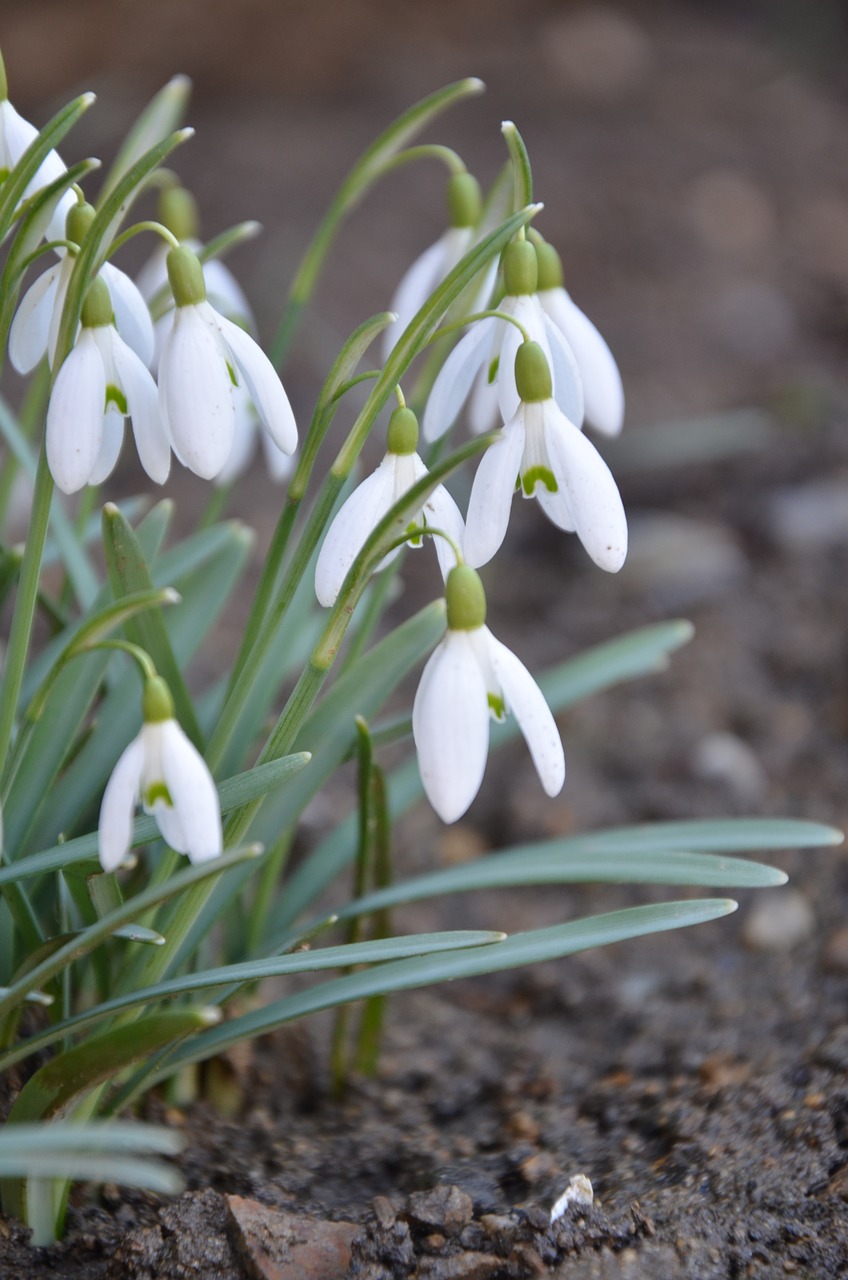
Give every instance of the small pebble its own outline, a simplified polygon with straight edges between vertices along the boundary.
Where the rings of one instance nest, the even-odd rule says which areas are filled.
[[[776,890],[762,890],[747,918],[743,930],[743,936],[747,944],[756,950],[780,952],[789,951],[812,936],[816,926],[815,915],[809,903],[802,893],[793,889],[781,888]]]
[[[702,779],[726,785],[738,799],[752,803],[762,798],[767,786],[767,779],[756,755],[742,739],[728,732],[720,732],[706,736],[696,746],[692,756],[692,768],[695,775]]]
[[[559,1220],[570,1206],[591,1207],[594,1202],[594,1193],[591,1181],[585,1174],[577,1174],[571,1178],[566,1189],[555,1202],[551,1210],[550,1220],[551,1224]]]
[[[787,551],[808,552],[820,551],[848,544],[848,475],[840,474],[831,477],[781,489],[772,495],[768,503],[766,520],[769,531],[776,544]]]

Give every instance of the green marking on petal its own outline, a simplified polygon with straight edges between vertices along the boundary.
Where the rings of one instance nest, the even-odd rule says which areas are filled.
[[[114,404],[122,416],[126,417],[128,413],[128,407],[126,398],[122,391],[118,387],[113,384],[108,384],[106,388],[105,405],[107,409],[110,403]]]
[[[488,374],[488,382],[490,386],[496,381],[499,365],[499,357],[495,357],[489,365]]]
[[[144,795],[144,805],[146,809],[152,810],[157,801],[163,801],[169,808],[173,808],[173,802],[168,789],[164,781],[156,781],[147,788]]]
[[[532,497],[538,484],[545,486],[549,492],[554,493],[558,492],[558,484],[553,474],[549,468],[539,465],[530,468],[521,475],[521,483],[525,496]]]
[[[503,698],[491,692],[487,694],[487,698],[489,709],[494,719],[501,723],[505,719],[506,711],[505,704]]]
[[[239,384],[235,368],[229,361],[225,361],[232,385],[238,388]]]
[[[406,526],[406,532],[411,535],[408,539],[407,545],[414,547],[420,547],[423,542],[423,536],[420,530],[420,525],[412,522]]]

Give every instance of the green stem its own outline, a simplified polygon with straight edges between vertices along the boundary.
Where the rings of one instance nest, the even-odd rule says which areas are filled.
[[[31,519],[21,568],[20,579],[0,692],[0,776],[4,776],[28,653],[37,598],[42,559],[47,533],[53,488],[53,481],[47,464],[46,451],[42,446],[37,468]]]

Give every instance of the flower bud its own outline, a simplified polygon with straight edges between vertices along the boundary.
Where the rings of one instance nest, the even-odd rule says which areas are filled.
[[[473,175],[467,172],[451,175],[447,188],[447,202],[450,227],[461,228],[475,227],[480,218],[482,207],[482,198],[479,183]]]
[[[516,387],[520,400],[524,402],[538,402],[548,400],[552,397],[552,378],[549,364],[540,343],[525,341],[517,349],[515,364],[515,375]]]
[[[146,680],[143,693],[142,706],[143,719],[146,724],[166,721],[174,718],[174,703],[167,684],[159,675]]]
[[[90,203],[86,202],[76,203],[69,209],[66,220],[66,236],[68,240],[79,246],[82,242],[95,217],[95,209]]]
[[[563,287],[563,272],[561,258],[555,247],[545,241],[541,240],[535,243],[538,266],[538,291],[542,291]]]
[[[398,455],[411,455],[417,451],[419,430],[416,416],[412,410],[406,407],[397,407],[391,415],[387,431],[387,452]]]
[[[114,324],[114,313],[112,303],[106,283],[101,276],[96,276],[89,287],[82,306],[81,319],[83,326],[90,328],[98,328]]]
[[[197,204],[193,194],[181,185],[163,188],[159,198],[158,213],[160,222],[180,241],[197,240],[199,231],[199,217]]]
[[[532,244],[526,240],[512,240],[504,251],[503,260],[505,291],[507,295],[516,296],[535,293],[537,289],[538,273],[536,251]]]
[[[181,306],[196,305],[206,300],[206,289],[201,264],[195,253],[183,244],[167,253],[167,270],[176,305]]]

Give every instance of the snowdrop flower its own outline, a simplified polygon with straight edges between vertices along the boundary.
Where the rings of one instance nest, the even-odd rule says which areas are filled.
[[[202,268],[195,254],[183,244],[169,252],[166,263],[176,305],[159,364],[159,406],[177,456],[190,469],[207,480],[218,475],[230,458],[236,429],[235,387],[243,380],[262,423],[280,449],[290,455],[297,446],[297,430],[289,401],[270,360],[247,333],[218,313],[207,300]]]
[[[449,226],[438,240],[414,261],[400,281],[388,309],[397,317],[383,334],[383,359],[387,359],[404,330],[424,303],[471,247],[476,227],[480,219],[482,202],[479,184],[471,173],[454,173],[448,181],[447,196]],[[486,272],[472,311],[484,306],[491,293],[497,268],[496,260]]]
[[[70,494],[88,484],[98,484],[110,474],[118,459],[123,439],[124,418],[130,416],[139,457],[146,472],[157,483],[164,483],[170,470],[170,446],[159,415],[156,383],[136,353],[121,339],[114,325],[111,302],[105,282],[100,277],[92,283],[83,307],[81,329],[77,342],[58,371],[48,404],[46,427],[47,460],[55,482],[63,492]]]
[[[413,732],[422,782],[431,805],[446,824],[455,821],[469,808],[481,785],[488,753],[490,717],[501,721],[507,712],[514,714],[526,741],[543,788],[550,797],[558,794],[564,784],[565,764],[561,740],[553,716],[533,678],[516,656],[495,638],[485,625],[486,601],[478,574],[466,564],[454,568],[447,578],[447,633],[425,666],[413,705]]]
[[[582,381],[587,423],[606,435],[613,436],[620,434],[624,415],[624,395],[621,377],[615,360],[606,342],[591,320],[576,306],[563,286],[562,260],[554,247],[535,235],[538,264],[538,298],[544,310],[563,335],[575,357]]]
[[[139,801],[147,814],[153,814],[163,838],[177,852],[187,854],[192,863],[204,862],[221,854],[223,841],[219,798],[209,769],[175,719],[172,699],[166,684],[159,676],[147,678],[143,699],[143,727],[119,758],[105,790],[99,820],[99,858],[104,871],[113,871],[120,866],[130,848],[133,814]]]
[[[0,55],[0,187],[9,174],[16,166],[39,132],[33,125],[21,117],[8,99],[5,69]],[[65,173],[66,167],[55,150],[50,150],[23,192],[22,203]],[[49,240],[61,239],[64,234],[66,216],[77,199],[71,190],[61,196],[48,224],[46,235]]]
[[[20,374],[28,374],[46,354],[52,367],[68,287],[76,259],[75,252],[63,252],[60,260],[35,280],[22,299],[10,329],[9,353],[13,365]],[[117,329],[123,341],[131,347],[146,366],[152,361],[154,345],[153,323],[145,302],[136,286],[127,275],[109,263],[104,263],[98,274],[107,287]],[[95,215],[93,207],[86,203],[75,203],[68,213],[65,232],[67,239],[76,245],[80,244]]]
[[[479,566],[487,562],[499,548],[506,533],[516,481],[524,497],[536,497],[545,514],[561,529],[575,531],[592,559],[603,569],[613,572],[620,570],[627,552],[627,523],[619,492],[609,468],[586,436],[566,416],[552,397],[550,369],[539,345],[525,342],[516,353],[515,375],[520,397],[520,406],[481,461],[472,486],[463,549],[469,564]]]
[[[356,488],[339,510],[326,535],[316,565],[315,582],[316,596],[323,606],[328,607],[334,604],[350,568],[369,536],[395,503],[418,481],[427,475],[427,468],[416,451],[418,442],[418,424],[414,413],[405,406],[393,411],[387,433],[387,451],[379,467]],[[438,485],[419,512],[410,518],[407,527],[424,524],[444,531],[458,545],[462,543],[463,523],[458,507],[444,486]],[[436,550],[443,577],[447,576],[457,560],[449,541],[435,536]],[[377,569],[383,569],[401,551],[398,546],[385,556]],[[420,545],[420,536],[410,540],[409,545]],[[403,534],[403,527],[398,525],[398,533]]]
[[[580,426],[583,420],[583,391],[575,358],[559,330],[543,310],[536,292],[538,273],[536,250],[528,240],[515,240],[508,245],[503,258],[505,294],[497,309],[513,317],[515,324],[492,316],[476,321],[450,354],[435,380],[424,415],[423,432],[428,442],[437,439],[452,425],[473,388],[470,410],[471,427],[476,432],[482,432],[496,425],[499,406],[502,421],[509,421],[520,404],[514,377],[515,356],[524,334],[541,347],[552,370],[554,393],[557,401],[570,420]]]

